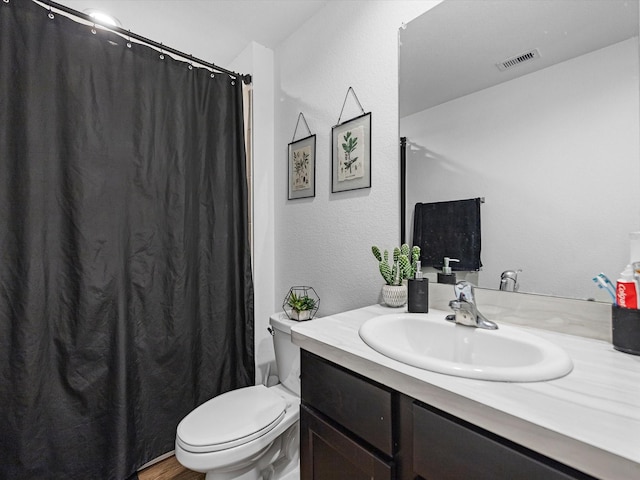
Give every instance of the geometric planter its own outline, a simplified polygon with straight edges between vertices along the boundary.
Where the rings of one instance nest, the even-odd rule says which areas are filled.
[[[308,286],[292,286],[285,297],[282,306],[283,310],[287,315],[289,319],[299,321],[309,320],[312,319],[318,310],[320,301],[319,297],[313,288]],[[315,303],[313,308],[309,310],[295,311],[289,304],[289,300],[293,294],[298,298],[308,297],[313,300]]]

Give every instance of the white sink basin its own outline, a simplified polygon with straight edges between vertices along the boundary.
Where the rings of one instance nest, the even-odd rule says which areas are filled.
[[[401,313],[379,316],[365,322],[358,332],[365,343],[378,352],[388,357],[411,366],[444,374],[475,379],[511,382],[529,382],[551,380],[568,374],[574,368],[571,359],[563,349],[544,339],[516,327],[500,324],[498,330],[488,330],[455,324],[444,320],[448,312],[433,310],[426,314]]]

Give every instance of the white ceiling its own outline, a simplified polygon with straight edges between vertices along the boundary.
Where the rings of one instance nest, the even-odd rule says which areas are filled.
[[[638,35],[638,0],[446,0],[409,23],[400,33],[400,111],[402,117],[459,97],[512,79]],[[524,63],[503,72],[496,67],[496,63],[538,47],[541,57],[529,63]]]
[[[56,0],[61,4],[76,10],[98,9],[118,19],[122,27],[150,39],[164,44],[225,68],[252,40],[272,50],[276,47],[323,7],[329,0]]]

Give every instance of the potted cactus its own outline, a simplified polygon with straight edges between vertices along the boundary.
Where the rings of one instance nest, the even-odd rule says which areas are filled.
[[[385,282],[382,289],[383,300],[388,306],[395,307],[400,307],[406,304],[407,300],[407,288],[405,280],[413,277],[416,271],[417,262],[420,257],[420,248],[416,246],[410,248],[406,243],[399,247],[395,247],[393,251],[392,263],[390,263],[389,253],[386,249],[383,254],[377,246],[372,246],[372,253],[379,263],[379,270]]]

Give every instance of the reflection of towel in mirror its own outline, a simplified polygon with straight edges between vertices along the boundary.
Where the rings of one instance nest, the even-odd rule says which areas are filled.
[[[450,263],[453,271],[478,271],[482,265],[480,258],[481,242],[480,209],[481,198],[474,199],[428,203],[419,203],[415,204],[414,218],[413,245],[421,247],[422,266],[442,269],[444,257],[456,258],[461,261]]]

